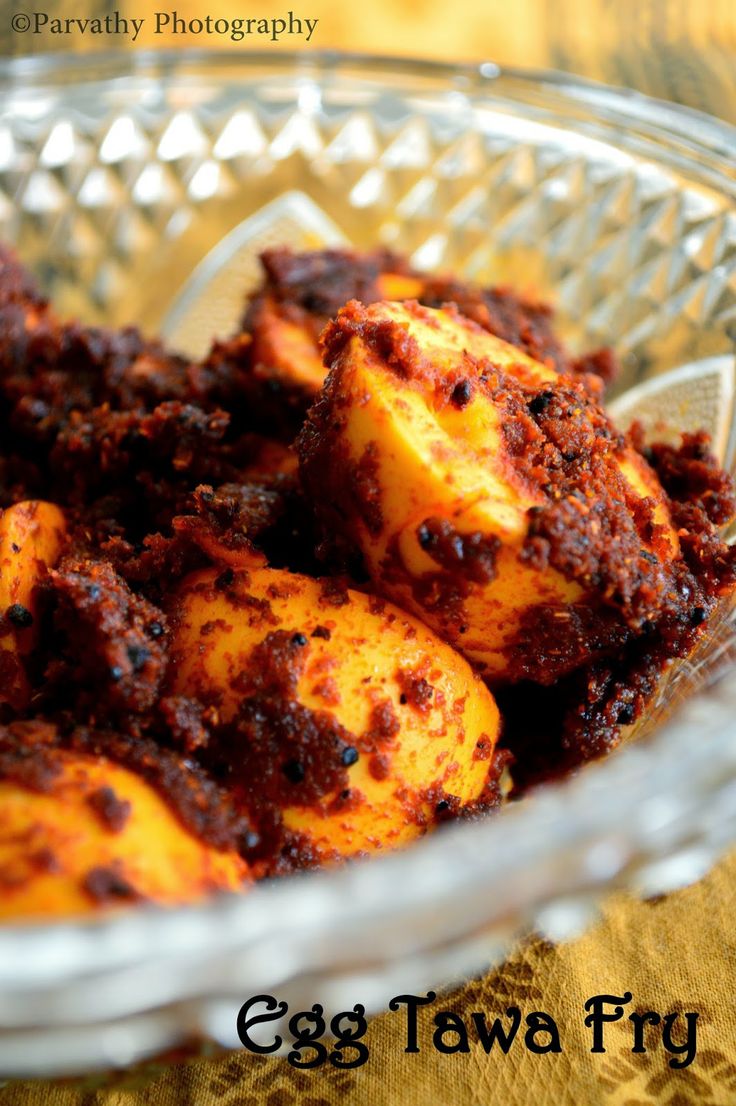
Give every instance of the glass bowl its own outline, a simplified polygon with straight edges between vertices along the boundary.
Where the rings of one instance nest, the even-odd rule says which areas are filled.
[[[128,56],[20,59],[0,65],[0,237],[14,244],[63,312],[113,324],[134,321],[195,352],[236,319],[259,247],[285,240],[304,247],[339,241],[396,247],[424,267],[451,268],[475,280],[505,282],[555,300],[564,333],[573,345],[614,344],[624,362],[619,391],[643,384],[642,402],[672,423],[715,422],[723,462],[732,456],[733,331],[736,326],[736,130],[695,112],[560,75],[324,54],[140,54]],[[0,928],[0,1076],[63,1075],[126,1066],[185,1044],[237,1047],[236,1012],[246,998],[267,991],[303,1010],[319,1000],[329,1014],[359,1003],[376,1012],[398,993],[452,984],[501,960],[518,936],[534,927],[553,940],[577,934],[594,918],[600,897],[616,886],[652,895],[700,877],[736,834],[736,691],[732,612],[728,606],[692,658],[672,669],[644,723],[619,751],[559,784],[544,787],[483,823],[454,825],[398,855],[260,886],[250,894],[178,910],[137,909],[102,921]],[[671,387],[656,388],[658,375],[692,361]],[[629,395],[619,401],[621,412],[636,409]]]

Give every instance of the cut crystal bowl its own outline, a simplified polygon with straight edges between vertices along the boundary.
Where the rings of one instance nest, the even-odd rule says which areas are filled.
[[[268,244],[392,246],[423,267],[454,270],[473,280],[513,285],[555,302],[562,332],[574,348],[613,344],[624,362],[612,408],[622,422],[637,415],[663,432],[706,425],[724,464],[732,465],[736,282],[736,130],[698,113],[560,75],[323,54],[139,54],[132,56],[20,59],[0,65],[0,237],[14,244],[63,313],[113,325],[135,322],[194,356],[233,327],[257,273],[256,252]],[[579,933],[595,916],[600,898],[613,887],[658,894],[699,878],[736,835],[736,696],[733,609],[726,606],[693,656],[672,668],[646,718],[618,751],[561,783],[544,787],[485,822],[454,825],[393,856],[260,886],[250,894],[177,910],[138,909],[101,920],[0,929],[0,1076],[67,1075],[127,1066],[184,1044],[237,1047],[236,1012],[247,997],[266,991],[303,1010],[318,1000],[328,1013],[361,1004],[376,1012],[398,993],[452,984],[501,960],[521,933],[535,927],[553,941]]]

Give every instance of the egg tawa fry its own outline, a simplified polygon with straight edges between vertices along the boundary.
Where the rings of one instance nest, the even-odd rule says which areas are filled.
[[[327,533],[360,550],[375,589],[421,619],[466,656],[488,677],[499,682],[527,678],[548,683],[640,631],[670,600],[675,585],[670,570],[678,555],[678,540],[661,487],[645,460],[615,428],[600,405],[597,378],[569,376],[529,357],[450,308],[432,309],[413,303],[347,304],[322,338],[330,376],[297,441],[302,480]]]
[[[168,611],[172,629],[171,693],[211,704],[220,715],[220,757],[229,765],[229,785],[269,841],[268,854],[275,855],[274,834],[281,835],[281,856],[290,853],[289,865],[310,866],[405,845],[447,817],[494,805],[498,798],[498,766],[493,754],[499,730],[499,714],[492,695],[466,662],[416,619],[383,601],[343,587],[335,580],[320,580],[255,565],[249,570],[203,569],[183,581]]]
[[[421,272],[387,252],[267,250],[263,283],[250,299],[239,333],[193,364],[130,329],[111,331],[60,320],[14,259],[0,246],[0,667],[0,921],[87,916],[139,903],[189,903],[220,889],[240,891],[257,879],[405,846],[446,819],[476,817],[500,803],[512,781],[516,795],[610,749],[645,709],[667,664],[688,654],[721,596],[736,585],[736,551],[718,536],[736,510],[733,487],[700,433],[675,448],[620,434],[600,406],[608,355],[573,358],[554,334],[549,310],[514,293]]]
[[[138,903],[173,905],[195,902],[217,891],[242,891],[251,881],[247,864],[232,848],[219,848],[199,838],[183,824],[166,798],[141,775],[100,755],[53,747],[53,727],[40,723],[26,723],[16,749],[0,746],[0,922],[50,919],[95,914]],[[49,744],[44,743],[43,729],[48,731]]]

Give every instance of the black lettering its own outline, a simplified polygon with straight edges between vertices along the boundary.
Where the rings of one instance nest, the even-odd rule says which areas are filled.
[[[351,1012],[345,1012],[335,1015],[330,1022],[330,1031],[336,1039],[336,1046],[330,1056],[330,1061],[334,1067],[342,1069],[356,1068],[361,1066],[369,1059],[369,1049],[361,1040],[367,1030],[367,1022],[365,1018],[365,1007],[361,1004],[356,1004]],[[344,1055],[344,1048],[353,1049],[357,1055],[351,1060],[345,1060]],[[354,1027],[341,1025],[344,1021],[356,1023]]]
[[[683,1069],[689,1066],[695,1058],[697,1050],[697,1020],[699,1016],[697,1012],[688,1012],[683,1015],[687,1028],[687,1033],[685,1041],[682,1045],[677,1045],[672,1039],[672,1029],[679,1016],[679,1013],[672,1013],[665,1016],[663,1020],[662,1038],[665,1047],[668,1052],[683,1056],[681,1061],[672,1058],[669,1062],[669,1067],[677,1069]]]
[[[605,1022],[615,1022],[623,1018],[623,1009],[620,1005],[616,1006],[613,1013],[605,1013],[603,1007],[612,1004],[627,1003],[631,1001],[633,995],[628,991],[622,996],[603,994],[594,996],[587,1000],[584,1009],[592,1011],[585,1019],[584,1025],[593,1028],[593,1045],[590,1053],[605,1053],[605,1048],[603,1044],[603,1027]]]
[[[561,1053],[562,1049],[557,1024],[550,1014],[540,1011],[536,1011],[527,1015],[526,1020],[528,1027],[525,1036],[525,1045],[528,1050],[536,1054]],[[544,1043],[536,1043],[535,1038],[537,1033],[549,1034],[549,1041]]]
[[[470,1051],[466,1027],[461,1017],[456,1013],[449,1011],[440,1011],[433,1017],[436,1028],[433,1035],[433,1046],[439,1053],[450,1054],[459,1052],[466,1053]],[[447,1042],[444,1039],[445,1034],[453,1035],[458,1039]]]
[[[407,1029],[405,1053],[416,1053],[420,1051],[418,1043],[418,1024],[417,1011],[418,1007],[432,1003],[436,997],[436,992],[429,991],[424,999],[417,995],[405,994],[394,997],[389,1004],[390,1011],[398,1011],[401,1005],[407,1005]]]
[[[485,1015],[479,1012],[474,1012],[471,1017],[476,1029],[479,1041],[487,1055],[497,1041],[502,1053],[507,1054],[517,1034],[521,1020],[521,1013],[518,1007],[512,1006],[506,1010],[506,1016],[511,1018],[511,1025],[507,1034],[504,1029],[499,1018],[495,1018],[489,1027],[486,1021]]]
[[[237,1034],[244,1047],[253,1053],[266,1054],[275,1052],[281,1047],[282,1041],[281,1036],[276,1036],[272,1045],[261,1045],[251,1039],[248,1030],[256,1024],[278,1020],[288,1012],[288,1004],[284,1002],[279,1002],[271,995],[258,995],[251,998],[240,1008],[237,1018]],[[267,1010],[273,1012],[247,1017],[252,1007],[261,1003],[265,1005]]]
[[[312,1006],[311,1011],[301,1011],[291,1017],[288,1024],[289,1030],[293,1037],[293,1050],[287,1054],[287,1060],[293,1067],[301,1069],[310,1069],[320,1066],[327,1057],[327,1049],[320,1039],[325,1034],[326,1024],[323,1017],[323,1007],[317,1003]],[[306,1060],[302,1059],[302,1051],[305,1047],[314,1051],[313,1058]],[[308,1023],[302,1027],[302,1021]]]
[[[644,1027],[647,1023],[655,1026],[659,1024],[661,1019],[658,1013],[648,1011],[640,1014],[635,1012],[629,1015],[629,1019],[634,1026],[634,1044],[632,1048],[632,1053],[645,1053],[646,1049],[644,1042]]]

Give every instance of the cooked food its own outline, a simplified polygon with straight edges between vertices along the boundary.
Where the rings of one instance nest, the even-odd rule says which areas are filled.
[[[484,288],[463,282],[450,275],[437,275],[413,269],[404,258],[383,249],[361,254],[344,248],[296,254],[285,248],[266,250],[261,257],[264,275],[263,285],[251,296],[244,315],[242,331],[230,340],[216,344],[206,363],[207,371],[215,374],[222,383],[221,397],[226,398],[232,386],[254,404],[272,432],[287,438],[293,437],[323,384],[326,373],[318,340],[325,326],[349,300],[367,303],[415,299],[425,306],[438,307],[450,302],[478,325],[554,369],[575,374],[593,372],[606,379],[615,372],[615,363],[609,350],[597,351],[577,359],[569,354],[553,332],[550,307],[522,297],[507,288]]]
[[[195,901],[220,890],[241,891],[250,881],[247,865],[233,848],[219,849],[201,840],[184,826],[164,798],[143,777],[96,752],[81,753],[53,746],[54,735],[47,726],[36,726],[34,731],[17,727],[14,740],[0,740],[0,920],[57,918],[145,902],[168,906]]]
[[[524,788],[607,751],[645,708],[667,663],[691,650],[719,599],[736,584],[736,554],[718,535],[736,509],[730,478],[718,468],[704,435],[686,435],[679,449],[619,433],[601,407],[604,381],[615,363],[606,351],[575,360],[554,336],[550,310],[510,293],[419,272],[394,254],[276,250],[264,255],[264,285],[251,297],[240,332],[193,364],[128,329],[117,334],[60,320],[12,254],[0,253],[0,919],[83,915],[143,901],[163,905],[195,900],[217,890],[246,890],[255,879],[355,858],[406,844],[451,818],[481,816]]]
[[[173,631],[170,645],[172,693],[216,704],[221,726],[220,742],[236,800],[291,851],[299,849],[324,862],[403,845],[452,814],[475,812],[498,802],[500,764],[492,758],[499,730],[499,714],[491,694],[469,665],[418,621],[392,605],[335,583],[254,565],[237,572],[207,568],[184,579],[168,610]]]
[[[360,549],[375,589],[418,616],[496,682],[530,678],[548,684],[655,620],[669,601],[679,549],[666,498],[652,469],[606,416],[589,381],[552,370],[450,309],[435,310],[411,303],[362,305],[354,301],[342,310],[323,336],[330,376],[300,435],[301,475],[329,534],[337,534]]]

